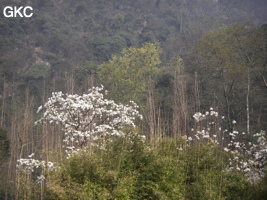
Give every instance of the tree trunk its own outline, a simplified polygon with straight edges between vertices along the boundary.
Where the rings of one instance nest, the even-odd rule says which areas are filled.
[[[147,100],[148,106],[148,120],[150,132],[150,139],[153,139],[155,137],[156,133],[155,134],[156,120],[155,112],[154,97],[154,90],[151,76],[149,76],[148,81],[148,96]]]
[[[1,116],[1,128],[3,128],[4,123],[4,119],[5,105],[6,91],[6,85],[5,76],[3,79],[3,86],[2,101]]]
[[[250,87],[250,68],[248,67],[247,82],[247,91],[246,100],[246,104],[247,120],[247,133],[250,134],[250,108],[249,103]]]
[[[186,96],[186,85],[183,72],[182,59],[181,61],[180,57],[176,65],[174,75],[174,84],[173,82],[174,88],[174,97],[173,118],[173,135],[176,136],[186,135],[187,131],[188,123],[188,110]]]
[[[194,78],[195,78],[194,83],[194,88],[195,104],[195,108],[194,112],[199,112],[200,110],[200,99],[199,84],[198,75],[197,70],[194,75],[195,75]]]

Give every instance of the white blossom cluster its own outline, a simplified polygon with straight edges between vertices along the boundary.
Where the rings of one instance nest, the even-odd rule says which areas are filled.
[[[193,115],[194,120],[195,118],[196,123],[196,127],[191,129],[192,133],[193,131],[194,133],[193,137],[188,137],[186,141],[191,142],[195,141],[192,139],[194,138],[195,139],[198,141],[206,141],[213,142],[218,144],[219,140],[219,136],[220,137],[223,135],[224,131],[222,131],[222,129],[220,125],[220,120],[224,118],[219,119],[219,115],[218,112],[214,111],[213,108],[210,108],[210,111],[206,111],[205,113],[198,112]]]
[[[37,183],[39,183],[39,184],[43,182],[45,179],[46,178],[42,175],[38,176],[37,177]]]
[[[249,181],[256,182],[260,180],[264,177],[266,172],[267,162],[267,145],[265,136],[265,132],[263,131],[254,135],[256,140],[256,144],[252,144],[250,141],[247,145],[244,141],[243,142],[245,133],[243,132],[242,134],[235,130],[229,133],[227,129],[223,130],[221,125],[225,117],[219,117],[219,114],[212,109],[214,108],[209,108],[211,110],[204,113],[196,112],[193,116],[196,122],[196,127],[190,130],[195,134],[191,137],[186,137],[187,145],[195,141],[210,142],[220,145],[222,145],[224,151],[231,153],[232,157],[229,161],[227,171],[238,171],[242,172],[247,176]],[[231,120],[233,125],[237,123],[235,120]],[[225,144],[225,142],[228,138],[230,140],[228,144]]]
[[[42,161],[34,159],[31,157],[35,154],[28,155],[29,159],[21,159],[17,160],[17,164],[16,167],[18,172],[23,172],[29,175],[34,172],[35,169],[39,168],[44,169],[48,169],[46,170],[52,171],[56,169],[58,167],[55,167],[54,163],[50,162]],[[44,180],[45,180],[45,177],[42,175],[38,176],[37,177],[37,182],[40,183]]]
[[[34,171],[34,168],[38,168],[41,167],[39,168],[45,167],[46,163],[45,161],[41,161],[30,158],[31,159],[21,159],[17,160],[17,164],[16,166],[18,170],[24,169],[30,173]]]
[[[241,171],[247,176],[249,181],[256,182],[260,180],[264,177],[264,176],[266,172],[267,160],[267,145],[264,131],[259,132],[261,133],[254,134],[255,139],[257,139],[257,143],[253,145],[250,141],[248,145],[247,144],[246,146],[244,142],[238,142],[236,138],[237,138],[238,133],[237,131],[233,131],[233,133],[230,133],[231,139],[230,143],[228,144],[229,148],[225,148],[224,151],[229,151],[234,155],[233,159],[230,159],[229,167],[229,171],[238,170],[236,171]]]
[[[34,168],[46,168],[50,170],[54,170],[56,168],[54,164],[54,163],[51,162],[41,161],[35,159],[29,158],[31,159],[21,159],[17,160],[17,164],[16,166],[18,170],[23,169],[24,169],[29,172],[34,172]]]
[[[103,86],[99,87],[94,87],[89,90],[88,94],[78,95],[64,94],[61,92],[53,92],[52,95],[44,105],[39,107],[38,112],[44,109],[43,117],[35,123],[47,123],[45,122],[60,124],[64,133],[64,142],[67,152],[71,152],[75,150],[76,147],[81,148],[87,146],[90,141],[91,145],[95,141],[107,136],[121,136],[124,134],[122,130],[123,127],[135,127],[134,120],[138,118],[142,119],[142,116],[139,114],[138,107],[132,100],[130,105],[117,104],[112,100],[107,100],[101,92],[103,91]]]
[[[209,116],[213,116],[218,117],[218,112],[214,111],[212,107],[211,106],[210,111],[205,112],[205,114],[203,114],[200,112],[195,113],[193,116],[194,119],[198,122],[199,122],[206,119],[208,115]]]

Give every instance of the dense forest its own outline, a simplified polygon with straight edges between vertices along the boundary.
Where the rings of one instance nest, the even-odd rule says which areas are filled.
[[[266,0],[100,0],[0,0],[0,167],[0,199],[150,199],[174,199],[195,200],[218,199],[224,200],[267,199],[267,146],[265,133],[267,129],[267,8]],[[7,18],[3,16],[4,6],[32,6],[34,15],[30,18],[21,17]]]

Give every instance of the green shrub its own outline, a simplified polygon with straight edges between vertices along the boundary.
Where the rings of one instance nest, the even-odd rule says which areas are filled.
[[[217,146],[211,143],[210,144],[198,143],[186,146],[184,140],[167,139],[163,139],[155,144],[154,142],[144,142],[141,137],[129,131],[127,136],[118,138],[108,143],[105,150],[96,148],[90,149],[93,151],[81,151],[67,159],[63,163],[60,170],[52,174],[47,188],[47,197],[57,199],[165,199],[182,199],[195,200],[220,199],[228,200],[262,199],[266,193],[266,180],[257,186],[249,183],[241,173],[231,172],[226,171],[228,156],[220,151]]]

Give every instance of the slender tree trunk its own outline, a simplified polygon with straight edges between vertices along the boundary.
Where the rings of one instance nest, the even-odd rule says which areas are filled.
[[[200,110],[200,97],[199,86],[199,82],[197,70],[194,75],[195,80],[194,83],[194,87],[195,103],[195,108],[194,112],[199,112]]]
[[[1,116],[1,126],[3,129],[4,119],[5,105],[6,91],[6,85],[5,76],[3,79],[3,86],[2,101]]]
[[[94,78],[93,74],[90,74],[87,79],[87,86],[86,90],[94,86]]]
[[[66,92],[70,94],[74,94],[74,81],[73,72],[70,73],[72,74],[67,74],[66,77]]]
[[[179,57],[179,59],[176,64],[174,75],[174,81],[173,86],[174,84],[174,97],[173,118],[173,134],[176,138],[177,135],[181,136],[182,135],[186,135],[187,131],[188,123],[188,109],[186,95],[186,83],[184,78],[182,61]]]
[[[266,90],[267,88],[267,82],[263,74],[260,75],[264,83]]]
[[[183,34],[183,16],[182,7],[182,3],[180,6],[180,33]]]
[[[150,131],[150,139],[153,139],[155,137],[156,133],[155,134],[156,120],[155,112],[154,97],[154,92],[152,80],[151,76],[149,76],[148,81],[148,96],[147,100],[148,106],[148,120]]]
[[[175,137],[180,134],[179,129],[180,125],[179,116],[179,111],[178,98],[179,98],[177,82],[177,72],[175,68],[174,77],[174,97],[173,114],[173,136]]]
[[[248,67],[247,82],[247,91],[246,100],[246,104],[247,120],[247,133],[250,134],[250,108],[249,104],[250,88],[250,68]]]

